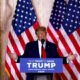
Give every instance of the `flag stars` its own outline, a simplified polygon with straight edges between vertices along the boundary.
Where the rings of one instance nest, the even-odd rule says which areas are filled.
[[[37,20],[33,19],[34,22]]]
[[[24,25],[25,24],[28,22],[24,21]]]
[[[25,8],[28,9],[28,7]]]
[[[60,15],[57,16],[60,17]]]
[[[18,1],[21,2],[21,0]]]
[[[22,18],[23,18],[23,15],[19,16]]]
[[[26,3],[29,4],[29,2]]]
[[[26,13],[27,14],[28,14],[27,10]]]
[[[74,7],[77,7],[77,5],[74,5]]]
[[[61,5],[64,3],[60,2]]]
[[[72,27],[72,25],[69,26]]]
[[[75,21],[75,24],[77,24],[77,21]]]
[[[19,34],[21,31],[22,30],[18,30]]]
[[[19,15],[20,14],[16,14],[17,18]]]
[[[67,22],[65,25],[66,26],[68,26]]]
[[[15,19],[15,21],[18,21],[18,19]]]
[[[24,13],[23,9],[21,12]]]
[[[38,17],[35,16],[34,18],[36,19]]]
[[[76,10],[73,10],[73,12],[76,12]]]
[[[70,21],[73,22],[73,20]]]
[[[29,9],[32,11],[33,9],[33,7]]]
[[[74,15],[71,16],[74,17]]]
[[[25,25],[23,28],[26,29]]]
[[[20,20],[20,23],[22,23],[22,20]]]
[[[32,14],[33,13],[28,14],[31,16]]]
[[[60,10],[62,8],[60,5]]]
[[[71,11],[71,8],[68,10]]]
[[[27,17],[24,18],[27,19]]]
[[[58,30],[58,27],[56,27],[56,30]]]
[[[31,23],[28,23],[28,25],[31,25]]]
[[[69,21],[68,17],[66,20]]]
[[[54,15],[56,16],[58,14],[55,13]]]
[[[20,10],[21,9],[17,9],[18,13]]]
[[[15,25],[16,26],[17,26],[16,22]]]
[[[19,7],[22,5],[18,4]]]
[[[70,32],[71,32],[70,28],[69,31]]]
[[[25,3],[25,0],[23,0],[23,3]]]
[[[77,12],[78,15],[80,12],[78,11]]]
[[[68,15],[69,16],[70,16],[69,12]]]
[[[23,8],[25,8],[24,4],[22,7]]]
[[[76,26],[74,26],[74,29],[76,29]]]
[[[55,24],[55,22],[52,23]]]
[[[57,1],[57,5],[59,2],[60,1]]]
[[[21,25],[18,26],[21,28]]]
[[[69,5],[72,6],[72,3]]]

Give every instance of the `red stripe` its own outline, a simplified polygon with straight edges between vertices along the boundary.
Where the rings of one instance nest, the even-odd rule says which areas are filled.
[[[77,32],[80,37],[80,29],[77,29]]]
[[[8,64],[5,60],[5,65],[10,75],[10,79],[8,80],[14,80],[14,79],[11,73],[10,68],[8,65]]]
[[[77,48],[77,52],[80,53],[80,48],[77,43],[73,35],[71,35],[69,36],[75,48],[76,50]],[[76,61],[78,60],[75,60],[73,61],[75,65],[77,70],[80,72],[80,67],[79,69],[80,66],[78,62]]]
[[[57,43],[57,41],[53,35],[54,35],[49,28],[48,26],[47,32],[50,34],[48,35],[52,37],[51,38],[55,43],[56,45]]]
[[[68,37],[72,40],[71,41],[73,44],[78,53],[80,53],[80,47],[76,41],[73,35],[72,34]]]
[[[24,51],[25,47],[25,43],[21,35],[19,35],[18,38],[20,42],[21,46],[23,49]]]
[[[18,76],[19,80],[23,80],[22,76],[21,76],[20,72],[17,67],[15,62],[12,60],[11,61],[11,62],[15,70],[16,75]]]
[[[80,74],[80,67],[79,69],[80,65],[75,58],[75,60],[74,60],[73,61],[74,65],[75,63],[76,68]]]
[[[13,66],[17,76],[18,76],[19,80],[23,80],[22,76],[21,76],[20,72],[17,67],[15,61],[14,62],[11,58],[11,65]],[[8,49],[10,53],[10,49],[8,47]],[[9,54],[9,53],[8,52],[8,54]]]
[[[13,48],[17,55],[20,55],[20,53],[17,47],[17,45],[16,45],[14,40],[10,32],[9,34],[9,38]]]
[[[62,35],[60,31],[58,32],[60,36],[60,38],[65,48],[68,53],[71,52],[72,52],[69,47],[67,43],[66,44],[65,40]],[[79,71],[80,69],[78,67],[79,65],[76,61],[74,64],[75,65],[77,70]],[[76,66],[75,64],[76,63]]]
[[[60,36],[60,40],[61,40],[65,48],[68,53],[72,52],[69,47],[62,35],[60,31],[58,32]],[[77,70],[80,72],[80,68],[77,67],[80,67],[79,63],[78,63],[76,59],[75,62],[73,60],[74,65],[75,65]],[[72,38],[73,37],[69,38],[72,39],[73,43],[75,43]]]
[[[26,30],[25,32],[29,40],[29,41],[33,41],[34,40],[29,30]]]
[[[65,77],[64,73],[59,74],[62,76],[62,80],[68,80],[66,76]]]
[[[59,30],[58,32],[59,38],[62,43],[63,44],[65,48],[68,53],[71,53],[71,51],[68,44],[66,42],[61,32]]]
[[[65,41],[65,40],[62,35],[60,31],[58,33],[60,37],[60,39],[65,47],[65,49],[69,52],[67,53],[71,52],[71,51],[69,47]],[[76,78],[75,74],[73,73],[75,77]],[[71,71],[70,69],[69,73]],[[71,69],[70,66],[69,68]],[[64,41],[64,42],[63,43],[63,41]]]
[[[41,26],[39,24],[37,21],[33,24],[33,28],[36,29]]]
[[[66,64],[64,65],[67,70],[70,74],[73,80],[77,80],[77,79],[74,73],[71,68],[68,64]],[[63,55],[60,49],[58,47],[58,51],[63,57]]]
[[[64,64],[64,65],[68,71],[71,75],[72,80],[77,80],[77,78],[72,70],[68,64]]]

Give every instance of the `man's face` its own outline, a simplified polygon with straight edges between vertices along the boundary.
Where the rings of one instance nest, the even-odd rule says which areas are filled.
[[[40,40],[44,39],[45,41],[46,37],[46,32],[42,31],[38,31],[37,34],[38,39]]]

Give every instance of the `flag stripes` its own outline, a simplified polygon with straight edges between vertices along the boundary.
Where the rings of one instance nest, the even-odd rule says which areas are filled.
[[[48,33],[51,38],[53,41],[54,42],[56,43],[57,41],[58,47],[58,51],[61,56],[68,56],[69,53],[73,53],[73,54],[77,53],[78,55],[78,51],[77,50],[79,49],[75,49],[75,44],[74,46],[72,41],[73,39],[69,37],[68,36],[63,29],[64,28],[59,29],[56,33],[56,30],[54,34],[53,32],[55,31],[52,29],[54,27],[50,25],[50,22],[49,24],[50,26],[48,28]],[[80,69],[79,68],[80,66],[78,62],[77,61],[76,59],[75,61],[72,62],[74,63],[71,63],[68,65],[69,64],[65,65],[64,66],[66,70],[67,72],[68,70],[68,73],[70,76],[72,80],[77,80],[78,79],[78,75],[76,75],[80,73]],[[64,72],[63,70],[64,74],[61,75],[63,78],[66,77],[65,79],[69,80],[68,79],[68,78],[66,74],[65,75],[65,70]],[[57,39],[55,33],[60,37]],[[72,65],[71,64],[73,64],[73,68]],[[71,47],[70,45],[71,43]],[[51,27],[52,27],[52,28],[51,29]],[[73,37],[74,37],[74,36],[73,35]],[[71,39],[72,39],[72,40],[71,41]],[[78,47],[79,47],[79,46],[78,45]],[[74,76],[74,77],[73,78],[73,76]]]

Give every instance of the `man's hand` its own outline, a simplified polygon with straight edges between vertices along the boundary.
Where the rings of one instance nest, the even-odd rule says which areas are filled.
[[[13,59],[15,62],[18,58],[17,55],[14,53],[10,53],[9,55],[11,59]]]
[[[77,55],[75,54],[69,54],[68,59],[71,61],[75,59]]]

